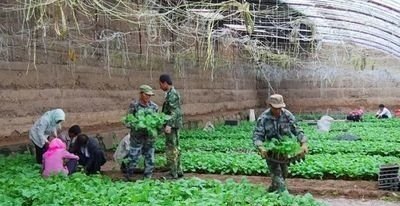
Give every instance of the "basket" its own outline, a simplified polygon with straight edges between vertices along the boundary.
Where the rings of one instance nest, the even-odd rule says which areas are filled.
[[[380,169],[378,179],[378,188],[383,190],[398,191],[399,191],[400,181],[399,173],[400,167],[399,165],[381,165],[379,169]]]

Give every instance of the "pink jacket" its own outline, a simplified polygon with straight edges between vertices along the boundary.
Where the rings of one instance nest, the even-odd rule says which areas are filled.
[[[74,159],[78,160],[80,158],[79,157],[73,154],[72,154],[66,150],[66,146],[64,142],[58,138],[54,138],[49,144],[49,148],[48,149],[43,155],[43,171],[42,176],[47,177],[51,174],[56,174],[61,172],[67,175],[68,175],[68,170],[64,165],[64,159]]]

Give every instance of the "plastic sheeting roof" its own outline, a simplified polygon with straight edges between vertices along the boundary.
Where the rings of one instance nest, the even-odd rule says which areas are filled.
[[[376,49],[400,58],[400,0],[281,0],[281,2],[286,4],[291,8],[300,12],[315,24],[315,28],[318,39],[323,42],[344,43],[349,42],[366,47]]]

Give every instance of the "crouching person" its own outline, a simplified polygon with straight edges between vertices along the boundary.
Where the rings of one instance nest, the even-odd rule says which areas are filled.
[[[68,132],[61,135],[61,139],[66,143],[68,151],[73,151],[73,146],[76,141],[78,135],[81,134],[81,129],[79,125],[73,125],[73,126],[69,128]],[[66,162],[66,165],[70,173],[70,174],[75,172],[77,170],[78,166],[78,160],[70,160]]]
[[[42,174],[44,177],[48,177],[49,175],[54,174],[62,173],[66,175],[71,174],[71,172],[65,164],[67,162],[70,160],[77,160],[80,158],[76,155],[72,154],[71,153],[67,151],[65,143],[60,139],[58,138],[54,138],[49,144],[48,149],[43,155],[43,159],[42,166],[43,170]]]
[[[379,109],[376,114],[376,118],[381,119],[385,119],[390,118],[392,117],[391,112],[384,106],[386,105],[380,104],[379,107]]]
[[[359,109],[356,109],[352,111],[348,114],[346,119],[350,121],[352,121],[357,122],[362,121],[362,117],[364,113],[363,109],[361,108],[357,108]]]
[[[80,134],[79,136],[78,134],[76,141],[72,150],[74,153],[78,154],[79,158],[79,164],[84,166],[85,172],[88,174],[94,174],[99,172],[101,168],[101,166],[105,164],[106,160],[104,152],[101,148],[99,142],[96,138],[90,137],[84,134]]]

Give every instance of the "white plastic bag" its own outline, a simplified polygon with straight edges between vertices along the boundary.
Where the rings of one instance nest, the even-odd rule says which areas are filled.
[[[118,162],[116,163],[121,164],[127,155],[128,155],[130,147],[130,134],[128,134],[121,140],[113,156],[115,162]]]
[[[323,132],[329,132],[330,130],[331,125],[333,120],[334,120],[333,118],[327,115],[323,115],[325,116],[322,116],[320,120],[317,121],[317,125],[318,131]]]
[[[250,109],[249,114],[249,122],[254,122],[256,120],[255,115],[255,110],[254,109]]]

